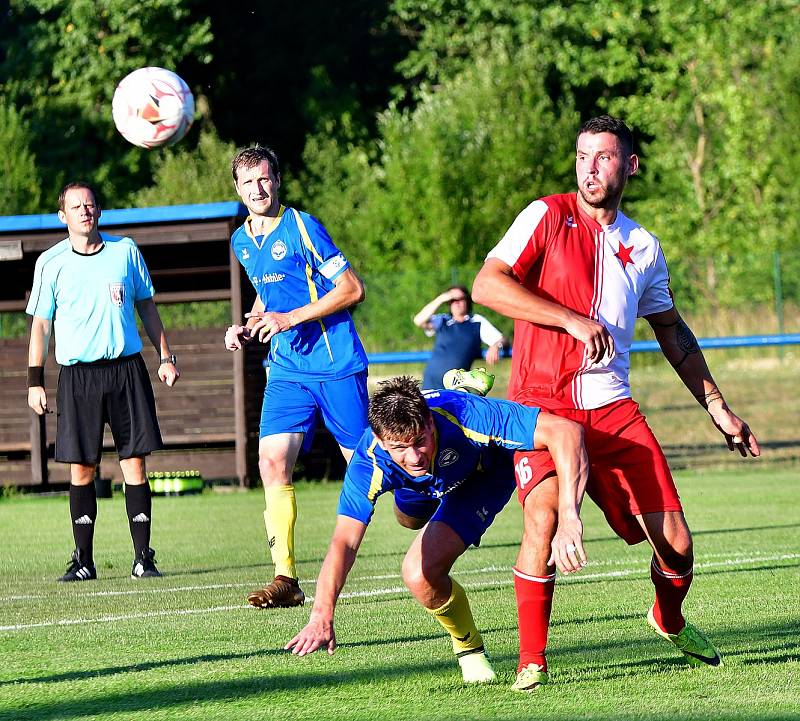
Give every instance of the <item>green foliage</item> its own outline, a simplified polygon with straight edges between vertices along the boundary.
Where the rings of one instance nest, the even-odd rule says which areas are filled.
[[[34,212],[38,208],[40,201],[40,181],[37,170],[35,156],[31,149],[31,135],[29,126],[5,96],[0,95],[0,147],[4,148],[0,162],[0,214],[16,215]]]
[[[501,45],[438,92],[426,91],[412,111],[393,106],[380,117],[378,143],[351,141],[345,144],[329,138],[330,132],[310,139],[304,158],[306,170],[297,183],[289,183],[289,194],[321,218],[358,270],[370,271],[377,261],[392,269],[435,268],[442,269],[481,262],[487,250],[494,245],[515,215],[537,195],[556,192],[568,182],[576,121],[567,98],[556,105],[545,91],[539,57],[533,50],[518,53],[512,58]]]
[[[111,116],[111,99],[118,82],[133,69],[155,64],[174,69],[188,57],[204,63],[211,59],[207,49],[211,39],[208,19],[194,19],[187,0],[144,0],[134,3],[123,0],[72,0],[66,3],[55,0],[11,1],[0,74],[4,80],[2,89],[16,108],[24,108],[32,133],[32,145],[36,149],[47,209],[65,180],[83,176],[94,181],[107,199],[127,195],[128,189],[148,176],[152,155],[125,142],[115,131]]]
[[[793,147],[800,116],[800,14],[789,0],[734,4],[718,0],[601,1],[492,3],[488,0],[394,0],[394,24],[416,44],[400,67],[414,91],[380,115],[377,140],[338,142],[321,135],[310,138],[304,158],[306,169],[295,194],[321,217],[360,269],[379,260],[392,268],[439,268],[479,261],[526,203],[540,195],[573,189],[572,144],[579,119],[609,111],[627,118],[639,139],[642,171],[628,189],[623,209],[662,238],[679,304],[685,308],[736,306],[773,301],[773,250],[784,250],[793,259],[800,250],[800,220],[796,212],[800,163]],[[790,295],[798,289],[792,277],[783,286]]]
[[[174,329],[196,328],[216,328],[227,327],[231,322],[231,305],[229,301],[209,301],[207,302],[197,302],[162,304],[158,306],[160,316],[167,332]]]
[[[154,161],[153,185],[141,189],[134,193],[129,201],[132,206],[142,207],[194,203],[203,203],[232,200],[236,197],[230,171],[230,163],[237,149],[234,144],[220,140],[212,129],[202,131],[196,148],[184,144],[164,149]]]

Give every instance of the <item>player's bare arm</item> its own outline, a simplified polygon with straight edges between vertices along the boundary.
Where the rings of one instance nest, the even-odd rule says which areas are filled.
[[[696,337],[676,309],[666,311],[646,316],[646,320],[650,323],[663,354],[675,369],[682,381],[710,416],[715,426],[723,435],[730,451],[737,450],[743,457],[760,455],[760,449],[756,438],[751,431],[748,424],[731,411],[712,376]]]
[[[46,394],[43,384],[43,373],[48,351],[51,329],[51,322],[43,318],[33,316],[31,325],[28,360],[29,376],[32,372],[42,375],[41,384],[31,385],[34,379],[29,379],[28,398],[28,406],[39,415],[49,412]]]
[[[611,357],[614,352],[613,339],[608,331],[601,323],[582,316],[569,309],[540,297],[530,291],[517,281],[511,267],[496,258],[488,258],[474,280],[472,292],[473,301],[490,308],[510,318],[563,329],[573,337],[585,345],[589,360],[597,363],[604,357]]]
[[[262,342],[267,342],[276,334],[306,322],[319,320],[329,315],[356,305],[364,300],[365,292],[363,283],[351,268],[348,268],[333,281],[335,287],[319,299],[286,313],[263,311],[259,313],[249,313],[244,317],[255,318],[257,322],[250,328],[251,334]]]
[[[169,387],[173,386],[180,377],[180,372],[176,364],[167,340],[165,331],[155,303],[151,297],[136,302],[136,308],[146,332],[161,360],[158,370],[158,378]]]
[[[332,539],[318,578],[316,595],[309,620],[305,627],[286,644],[285,650],[291,650],[294,655],[303,656],[325,646],[329,654],[333,654],[336,646],[335,634],[333,621],[336,602],[355,561],[358,549],[366,531],[367,526],[363,523],[347,516],[339,515]]]
[[[546,448],[552,456],[558,479],[558,522],[557,529],[551,544],[551,555],[547,565],[555,563],[560,572],[569,573],[581,570],[586,565],[587,557],[583,544],[583,530],[580,511],[588,480],[589,464],[584,442],[584,428],[579,424],[552,414],[539,412],[534,438],[535,449]]]

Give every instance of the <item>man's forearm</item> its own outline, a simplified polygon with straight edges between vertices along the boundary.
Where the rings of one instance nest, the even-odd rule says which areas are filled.
[[[555,465],[558,479],[559,495],[559,517],[579,515],[588,480],[589,463],[583,440],[583,433],[578,429],[560,433],[548,443],[548,449]]]
[[[50,322],[40,318],[34,317],[31,324],[28,361],[28,367],[44,367],[48,352],[50,333]]]
[[[154,301],[151,298],[140,301],[136,304],[145,331],[159,356],[163,358],[167,356],[171,353],[164,328]]]
[[[343,543],[334,540],[331,544],[319,574],[312,613],[329,619],[333,618],[336,603],[356,558],[357,550]]]

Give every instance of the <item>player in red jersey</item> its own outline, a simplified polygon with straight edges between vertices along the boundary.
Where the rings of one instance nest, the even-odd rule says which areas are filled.
[[[602,510],[613,530],[630,545],[647,539],[653,549],[651,576],[656,591],[647,621],[662,636],[675,644],[692,664],[721,665],[720,654],[700,630],[685,621],[680,608],[692,581],[693,542],[668,465],[655,437],[629,394],[629,353],[636,317],[644,317],[651,325],[663,353],[722,434],[730,450],[759,456],[758,442],[745,422],[729,409],[708,368],[696,338],[673,304],[666,263],[658,239],[618,210],[627,179],[638,170],[631,130],[620,119],[602,116],[582,124],[576,140],[576,171],[579,192],[540,198],[523,210],[486,260],[473,285],[473,300],[515,319],[515,337],[509,398],[582,423],[592,471],[586,491]],[[562,571],[579,570],[585,563],[578,498],[559,498],[554,468],[546,452],[518,453],[515,462],[519,498],[524,507],[525,531],[514,574],[520,627],[520,658],[515,689],[529,691],[547,682],[546,646],[555,575],[554,558]]]

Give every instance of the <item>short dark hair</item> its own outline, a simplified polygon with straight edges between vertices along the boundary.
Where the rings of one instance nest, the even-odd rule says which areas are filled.
[[[412,376],[404,375],[391,378],[378,384],[378,389],[371,398],[368,410],[368,422],[376,436],[382,440],[392,440],[407,441],[417,437],[423,433],[431,417],[430,411],[420,389],[419,381]]]
[[[87,183],[82,181],[69,182],[63,187],[58,196],[58,208],[62,213],[65,209],[65,198],[68,191],[74,189],[86,189],[91,193],[97,206],[102,207],[99,196],[95,189]]]
[[[585,133],[597,134],[606,132],[615,135],[619,140],[626,155],[631,155],[634,151],[634,140],[632,132],[623,120],[607,115],[602,115],[590,119],[583,123],[580,127],[576,138]]]
[[[231,165],[231,170],[234,182],[238,181],[238,171],[240,168],[249,169],[254,167],[263,161],[268,161],[273,174],[277,179],[280,175],[280,171],[278,157],[274,150],[266,146],[256,145],[240,150],[233,159]]]
[[[463,292],[465,296],[467,305],[467,314],[470,315],[472,314],[473,303],[471,295],[467,287],[462,285],[454,285],[449,288],[448,291],[459,290]]]

